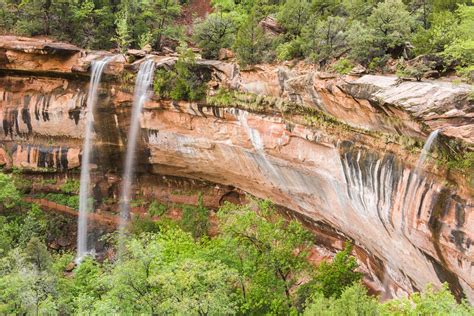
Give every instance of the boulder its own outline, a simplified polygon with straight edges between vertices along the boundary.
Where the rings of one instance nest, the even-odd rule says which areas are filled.
[[[221,60],[227,60],[231,59],[235,57],[234,53],[230,49],[222,48],[219,51],[218,55],[218,59]]]
[[[127,54],[137,58],[138,59],[145,57],[147,53],[145,50],[131,49],[130,48],[127,52]]]
[[[261,20],[259,24],[263,29],[266,34],[273,36],[277,36],[283,33],[284,29],[279,25],[276,19],[270,16],[268,16]]]

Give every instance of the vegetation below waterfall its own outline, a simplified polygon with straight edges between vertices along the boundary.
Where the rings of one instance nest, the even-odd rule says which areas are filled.
[[[349,244],[330,261],[316,266],[307,259],[312,245],[311,234],[295,220],[288,221],[276,212],[272,204],[266,201],[258,201],[242,206],[226,204],[218,211],[219,235],[210,239],[205,232],[208,211],[202,205],[195,209],[187,207],[187,215],[179,222],[164,219],[154,222],[146,218],[135,221],[119,258],[116,252],[118,237],[115,233],[104,237],[109,245],[108,259],[99,261],[87,257],[78,267],[71,266],[74,256],[71,252],[58,251],[46,246],[54,230],[60,227],[35,205],[26,205],[21,202],[21,196],[10,176],[0,173],[0,205],[4,215],[0,216],[0,313],[5,314],[169,314],[201,315],[246,314],[279,314],[332,315],[350,312],[354,315],[419,314],[433,314],[454,313],[465,315],[474,312],[467,304],[457,304],[447,287],[437,291],[430,287],[422,294],[413,294],[410,298],[379,303],[376,298],[368,295],[366,289],[360,282],[362,276]],[[193,212],[201,215],[189,218]],[[57,237],[66,232],[55,232]],[[155,214],[157,204],[151,208]]]

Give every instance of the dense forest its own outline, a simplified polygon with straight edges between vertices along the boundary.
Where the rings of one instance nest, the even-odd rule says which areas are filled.
[[[165,46],[173,48],[184,42],[202,49],[203,58],[217,58],[221,48],[232,49],[241,65],[296,59],[302,59],[333,71],[347,73],[357,64],[363,64],[369,71],[386,72],[390,60],[395,60],[399,74],[417,78],[433,69],[442,74],[457,71],[459,75],[472,80],[474,57],[474,8],[471,0],[294,0],[290,1],[278,0],[212,0],[212,13],[203,18],[196,18],[191,33],[180,22],[187,0],[0,0],[0,31],[29,36],[47,36],[91,49],[110,49],[145,48],[159,50]]]
[[[352,247],[350,243],[329,262],[314,265],[307,259],[313,242],[311,233],[295,220],[284,219],[269,201],[255,200],[246,205],[240,206],[227,203],[218,211],[219,235],[212,237],[208,236],[209,212],[200,202],[198,207],[184,205],[182,219],[178,221],[163,216],[168,209],[154,201],[149,205],[148,216],[133,220],[129,237],[121,245],[117,234],[113,233],[103,236],[108,248],[108,255],[100,261],[88,256],[78,267],[73,264],[74,251],[51,248],[51,241],[65,233],[61,229],[69,220],[63,216],[44,212],[36,205],[23,202],[21,188],[26,181],[20,173],[9,175],[0,173],[0,208],[3,214],[0,218],[0,314],[56,315],[73,314],[109,315],[116,314],[147,314],[214,315],[239,314],[260,315],[264,314],[347,315],[380,315],[398,313],[414,315],[443,314],[469,315],[474,312],[466,303],[458,304],[446,286],[439,291],[429,287],[424,292],[414,294],[409,298],[380,303],[377,298],[369,295],[363,283],[356,259],[351,254]],[[161,220],[153,221],[150,215],[159,215]],[[75,186],[67,184],[66,191]]]

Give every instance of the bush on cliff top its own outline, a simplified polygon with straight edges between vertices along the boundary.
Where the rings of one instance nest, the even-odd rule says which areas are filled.
[[[155,73],[154,86],[154,91],[160,98],[171,99],[177,101],[181,100],[192,101],[197,101],[203,99],[206,93],[206,81],[203,73],[199,71],[196,62],[196,57],[192,50],[182,47],[180,50],[181,53],[173,69],[169,70],[161,69]]]

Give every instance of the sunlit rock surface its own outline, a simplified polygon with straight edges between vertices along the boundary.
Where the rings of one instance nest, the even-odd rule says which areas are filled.
[[[138,170],[142,177],[157,178],[175,176],[235,187],[258,197],[267,198],[289,209],[316,232],[325,229],[342,238],[350,238],[359,246],[357,255],[378,290],[397,296],[422,288],[428,283],[448,282],[459,298],[464,296],[473,301],[474,276],[473,263],[474,224],[472,187],[463,175],[448,179],[443,167],[429,166],[422,172],[413,172],[419,152],[410,152],[398,144],[384,141],[379,132],[426,138],[426,128],[442,128],[442,134],[472,143],[472,107],[464,87],[440,82],[408,82],[397,85],[392,78],[368,76],[342,79],[308,70],[266,66],[243,72],[234,64],[215,61],[198,61],[201,66],[211,71],[217,85],[291,101],[306,107],[319,109],[358,129],[349,130],[341,125],[310,125],[300,116],[273,111],[259,114],[247,112],[233,107],[217,108],[203,104],[150,100],[141,116],[142,140],[139,145]],[[85,103],[88,85],[86,74],[90,60],[110,53],[104,52],[85,53],[71,48],[67,53],[49,52],[43,48],[46,65],[32,67],[27,72],[14,61],[0,61],[0,115],[2,126],[0,133],[0,165],[36,171],[63,172],[79,167],[85,120]],[[120,173],[128,128],[133,89],[119,80],[126,69],[138,69],[137,64],[127,65],[118,57],[106,71],[107,76],[100,91],[94,126],[95,152],[93,159],[95,166],[94,180],[100,185]],[[28,55],[30,47],[37,47],[27,41],[28,47],[0,45],[6,57],[13,51]],[[167,67],[175,61],[174,57],[156,56],[158,66]],[[159,188],[148,180],[142,189],[149,195]],[[105,198],[108,193],[106,184],[97,188]],[[74,70],[82,75],[73,78],[67,74]]]

